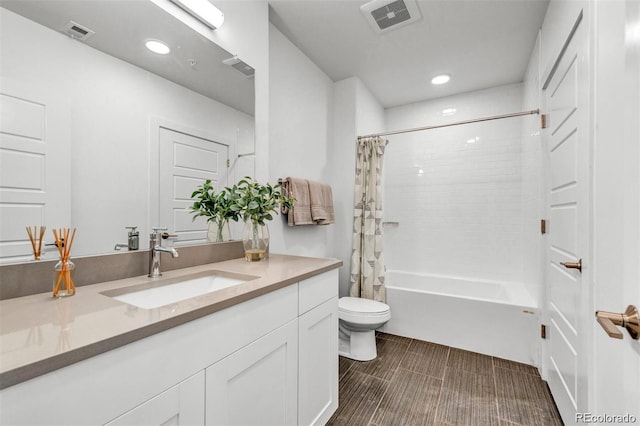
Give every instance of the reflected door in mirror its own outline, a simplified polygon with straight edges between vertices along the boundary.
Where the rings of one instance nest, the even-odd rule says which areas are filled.
[[[56,88],[44,81],[26,85],[11,79],[3,78],[0,96],[0,262],[29,260],[32,256],[32,249],[26,230],[26,226],[46,226],[50,228],[70,225],[70,180],[69,105],[65,103],[65,98],[56,92]],[[53,238],[50,234],[45,234],[44,239],[51,242]]]
[[[178,235],[177,245],[207,241],[207,231],[208,225],[205,218],[199,217],[193,220],[189,208],[193,203],[191,195],[195,189],[209,178],[217,191],[227,186],[228,178],[227,162],[228,158],[228,146],[210,140],[161,127],[160,132],[160,148],[159,152],[160,160],[159,187],[160,211],[159,218],[161,226],[166,226],[173,233]]]

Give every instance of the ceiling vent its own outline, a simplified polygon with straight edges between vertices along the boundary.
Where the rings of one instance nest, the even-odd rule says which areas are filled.
[[[222,61],[222,63],[233,68],[245,75],[247,78],[253,77],[255,73],[255,69],[246,63],[241,60],[236,56],[233,57]]]
[[[92,36],[95,32],[86,27],[83,26],[72,21],[70,21],[60,30],[64,33],[73,38],[78,40],[85,41]]]
[[[415,0],[373,0],[361,6],[361,11],[377,33],[384,33],[396,29],[414,22],[422,18]]]

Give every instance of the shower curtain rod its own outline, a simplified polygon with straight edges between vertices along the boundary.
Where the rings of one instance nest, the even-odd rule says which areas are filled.
[[[494,120],[528,115],[539,114],[539,109],[538,109],[521,112],[487,117],[467,120],[446,124],[429,126],[414,128],[393,131],[378,133],[362,136],[358,136],[358,139],[370,138],[373,137],[393,135],[418,131],[428,130],[440,128],[474,123]]]

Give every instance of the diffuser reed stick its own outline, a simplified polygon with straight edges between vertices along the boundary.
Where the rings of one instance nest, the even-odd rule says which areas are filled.
[[[41,226],[42,227],[34,226],[32,231],[31,226],[27,226],[26,228],[30,241],[35,260],[39,260],[41,256],[42,243],[46,228],[47,227]]]
[[[43,240],[46,228],[47,227],[41,226],[40,229],[38,245],[37,253],[37,257],[39,260],[41,253]]]

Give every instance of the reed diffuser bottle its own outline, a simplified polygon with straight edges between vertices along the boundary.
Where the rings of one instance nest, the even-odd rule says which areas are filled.
[[[54,267],[53,276],[53,296],[59,298],[71,296],[75,295],[75,287],[73,279],[75,270],[75,264],[69,259],[58,261]]]
[[[70,239],[69,236],[69,228],[57,230],[54,229],[53,232],[60,256],[60,261],[55,264],[53,276],[53,296],[59,298],[73,296],[76,290],[73,279],[75,268],[75,264],[70,260],[69,256],[72,244],[76,233],[76,229],[74,229]]]

